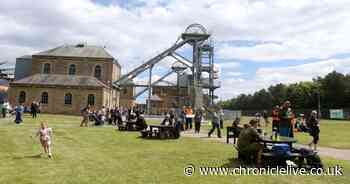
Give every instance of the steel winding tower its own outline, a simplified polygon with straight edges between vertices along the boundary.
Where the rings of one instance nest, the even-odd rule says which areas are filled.
[[[214,68],[214,55],[213,53],[214,49],[210,41],[208,41],[210,36],[205,28],[199,24],[192,24],[186,28],[184,33],[181,34],[181,40],[179,40],[173,45],[156,56],[147,61],[123,76],[118,80],[113,82],[114,87],[121,88],[126,86],[143,87],[145,88],[135,95],[134,98],[139,96],[148,90],[148,102],[150,101],[152,86],[156,86],[163,79],[175,72],[177,73],[179,78],[181,71],[190,68],[191,69],[192,79],[190,83],[190,94],[193,108],[200,108],[204,105],[203,100],[203,89],[208,89],[209,104],[213,104],[214,94],[214,90],[220,86],[214,83],[214,81],[217,77],[217,72]],[[176,61],[165,75],[156,81],[152,82],[152,71],[155,64],[156,64],[168,56],[173,57]],[[147,70],[149,71],[149,80],[147,85],[136,85],[130,82],[137,76]],[[192,61],[176,52],[177,50],[186,44],[190,44],[192,47]],[[202,72],[209,72],[209,78],[202,78]],[[147,105],[147,111],[150,112],[151,106],[149,102]],[[181,63],[183,66],[176,66],[175,63]]]

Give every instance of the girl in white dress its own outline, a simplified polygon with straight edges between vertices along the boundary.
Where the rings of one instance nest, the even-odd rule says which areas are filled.
[[[37,136],[39,136],[39,139],[43,148],[45,153],[49,155],[47,156],[50,158],[52,157],[51,148],[52,133],[52,129],[50,128],[48,128],[47,123],[42,122],[40,127],[37,133]]]

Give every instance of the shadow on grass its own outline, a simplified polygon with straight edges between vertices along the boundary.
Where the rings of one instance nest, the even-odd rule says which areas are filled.
[[[178,140],[181,138],[174,139],[176,138],[166,138],[162,139],[155,137],[150,138],[146,138],[141,136],[139,136],[135,138],[147,141],[156,141],[163,142],[161,141],[165,142],[171,140],[169,141],[173,140],[176,141],[174,140]]]
[[[227,163],[225,163],[219,167],[230,168],[236,168],[240,166],[243,166],[243,163],[237,158],[230,158]]]
[[[25,159],[38,159],[42,158],[41,155],[43,154],[37,154],[35,155],[29,155],[19,156],[15,156],[12,158],[16,160]]]

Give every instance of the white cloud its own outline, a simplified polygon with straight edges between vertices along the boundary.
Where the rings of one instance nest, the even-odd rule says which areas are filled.
[[[128,71],[168,47],[175,42],[181,32],[190,24],[196,22],[203,24],[213,36],[216,43],[215,56],[228,60],[236,59],[262,61],[278,61],[282,59],[300,60],[310,58],[327,58],[337,54],[350,52],[350,39],[348,35],[350,28],[349,17],[350,1],[346,0],[319,1],[305,0],[264,0],[206,0],[171,0],[167,2],[160,0],[154,0],[150,1],[142,0],[146,5],[142,6],[124,8],[116,4],[104,6],[89,0],[32,1],[14,0],[0,0],[0,60],[14,61],[15,57],[52,48],[65,43],[89,42],[87,44],[106,45],[108,50],[121,62],[124,71]],[[223,88],[218,90],[221,94],[246,92],[261,88],[279,81],[297,81],[311,78],[316,75],[322,75],[331,69],[332,64],[329,63],[321,66],[317,71],[298,68],[261,68],[257,71],[255,80],[223,79]],[[235,40],[262,41],[262,44],[251,47],[238,47],[228,44],[221,44]],[[221,69],[229,69],[233,78],[238,76],[240,62],[224,62],[220,64]],[[334,69],[350,71],[349,67],[340,67],[334,63]],[[170,64],[165,60],[162,66]],[[232,89],[228,86],[232,84]]]
[[[228,72],[224,74],[226,75],[224,76],[238,77],[243,75],[243,73],[241,72]]]
[[[175,0],[167,2],[165,6],[159,5],[165,1],[140,1],[146,3],[146,6],[124,9],[117,5],[103,6],[88,0],[35,1],[35,7],[33,1],[3,0],[0,3],[0,36],[1,44],[14,45],[30,45],[35,51],[49,48],[59,45],[63,42],[69,43],[83,41],[87,41],[92,44],[107,45],[115,56],[120,58],[121,63],[138,62],[146,57],[153,56],[155,52],[167,47],[173,43],[186,26],[194,22],[199,22],[205,25],[214,35],[215,41],[242,40],[274,40],[283,43],[282,45],[266,44],[251,48],[232,48],[228,47],[218,48],[219,56],[234,58],[265,60],[276,59],[298,59],[308,57],[322,58],[342,52],[349,52],[347,45],[350,40],[347,35],[350,30],[350,24],[345,20],[350,18],[349,8],[350,2],[342,0],[322,1],[301,0],[297,1],[279,1],[275,0],[261,1],[239,0],[235,1],[221,0],[210,0],[206,1],[196,0],[191,1],[183,0]],[[12,56],[2,55],[13,60]]]
[[[256,71],[254,79],[229,78],[222,80],[221,84],[222,88],[217,92],[223,99],[227,99],[242,93],[252,93],[260,89],[266,88],[272,85],[280,83],[288,84],[303,81],[310,81],[314,78],[320,76],[322,77],[333,71],[337,71],[346,74],[350,73],[350,59],[331,59],[317,62],[286,67],[260,68]]]

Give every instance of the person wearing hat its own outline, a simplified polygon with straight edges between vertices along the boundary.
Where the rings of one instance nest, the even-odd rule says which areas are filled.
[[[320,128],[319,127],[319,121],[317,117],[317,111],[313,110],[311,113],[308,124],[309,126],[309,132],[310,134],[313,138],[313,140],[308,144],[311,149],[311,146],[314,145],[313,149],[316,150],[317,150],[317,146],[319,139]]]

